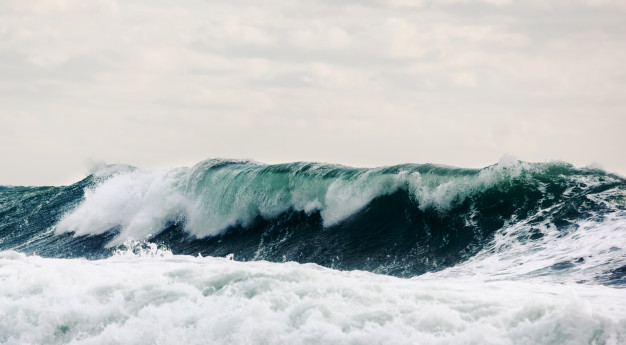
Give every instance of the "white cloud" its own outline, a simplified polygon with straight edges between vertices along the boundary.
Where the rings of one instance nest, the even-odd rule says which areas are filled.
[[[389,40],[390,47],[389,48],[390,55],[393,57],[406,58],[419,58],[424,55],[425,51],[421,44],[421,39],[418,33],[417,27],[413,24],[406,20],[401,18],[388,18],[385,23],[385,27],[387,30],[385,39]]]
[[[287,36],[290,43],[299,48],[304,50],[308,50],[329,49],[327,50],[344,49],[349,46],[351,38],[349,34],[341,27],[333,26],[328,27],[326,23],[315,21],[306,25],[295,29],[295,30],[287,32]]]
[[[626,10],[626,3],[622,0],[579,0],[581,3],[591,7],[609,7],[616,8],[622,10]]]
[[[469,72],[451,73],[451,77],[455,84],[459,85],[460,86],[475,86],[476,84],[476,76],[474,72],[471,71]]]
[[[31,0],[27,1],[19,0],[7,0],[1,8],[5,6],[9,10],[22,13],[27,12],[54,12],[61,11],[66,9],[68,4],[66,0]]]
[[[420,8],[424,7],[426,1],[418,0],[387,0],[387,4],[393,7],[408,8]]]

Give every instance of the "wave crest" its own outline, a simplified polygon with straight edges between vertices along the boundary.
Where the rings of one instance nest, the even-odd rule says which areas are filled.
[[[526,173],[543,169],[542,165],[524,163],[507,157],[497,164],[481,170],[451,168],[433,165],[403,165],[383,168],[365,169],[314,163],[298,163],[274,165],[265,165],[249,161],[207,160],[191,168],[181,168],[165,171],[147,171],[122,167],[99,167],[96,176],[107,176],[86,189],[83,201],[57,224],[56,233],[72,232],[78,235],[97,235],[116,228],[121,232],[110,245],[118,245],[128,238],[146,239],[174,223],[184,223],[186,232],[198,238],[217,235],[232,226],[248,227],[258,216],[269,220],[289,210],[302,211],[308,214],[320,212],[325,227],[336,225],[365,207],[374,199],[401,190],[409,191],[421,210],[432,208],[444,212],[473,194],[483,191],[499,183],[505,183]]]

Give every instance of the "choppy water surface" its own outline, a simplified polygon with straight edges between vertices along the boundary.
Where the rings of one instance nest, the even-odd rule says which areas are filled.
[[[565,163],[527,163],[506,159],[485,169],[464,169],[430,165],[407,165],[370,169],[311,163],[267,165],[246,161],[208,160],[191,167],[162,171],[145,171],[127,166],[99,166],[89,177],[73,185],[58,187],[0,187],[0,344],[194,344],[198,343],[303,344],[319,343],[358,344],[626,344],[626,179],[597,169],[579,169]]]

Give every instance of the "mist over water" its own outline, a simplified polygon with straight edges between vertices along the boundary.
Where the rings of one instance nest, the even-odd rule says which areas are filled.
[[[412,164],[370,169],[307,162],[269,165],[248,161],[206,160],[192,167],[150,172],[123,165],[95,166],[88,178],[66,187],[0,187],[0,343],[14,344],[65,343],[397,343],[456,344],[460,343],[525,344],[619,344],[626,341],[626,309],[618,301],[626,298],[626,179],[594,168],[576,168],[564,162],[528,163],[506,158],[482,170]]]

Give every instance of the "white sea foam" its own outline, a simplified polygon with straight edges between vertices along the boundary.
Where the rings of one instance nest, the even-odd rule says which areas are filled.
[[[295,167],[282,171],[265,171],[266,166],[244,161],[227,169],[215,168],[231,161],[210,160],[189,168],[182,168],[165,171],[145,171],[127,167],[98,166],[93,172],[97,179],[96,186],[86,189],[84,200],[58,223],[55,229],[56,233],[73,232],[77,235],[95,235],[117,227],[122,231],[110,245],[118,245],[130,238],[142,240],[161,231],[170,223],[184,220],[186,232],[199,238],[215,235],[232,225],[248,226],[257,216],[271,218],[291,209],[308,212],[320,211],[325,226],[334,225],[360,210],[375,198],[402,189],[409,190],[422,210],[431,207],[441,210],[446,210],[469,195],[503,181],[520,175],[522,171],[533,169],[530,165],[506,157],[496,165],[482,170],[478,173],[448,174],[437,172],[419,172],[408,168],[395,173],[384,172],[384,169],[354,169],[327,177],[328,170],[337,167],[317,165],[304,172]]]
[[[509,156],[505,156],[497,164],[481,170],[477,175],[457,175],[457,176],[429,174],[424,176],[414,172],[406,179],[410,190],[416,199],[420,208],[424,210],[430,207],[443,211],[447,210],[454,205],[455,202],[462,200],[476,192],[482,191],[500,182],[520,176],[523,171],[529,171],[538,170],[539,168],[530,164],[519,161]]]
[[[130,238],[143,239],[162,230],[169,221],[179,219],[188,215],[191,209],[191,201],[175,187],[182,170],[175,170],[163,172],[135,171],[120,172],[106,179],[95,188],[86,190],[84,200],[72,211],[65,216],[56,226],[56,232],[73,232],[77,235],[89,235],[100,234],[116,227],[121,227],[121,233],[113,244],[117,245]]]
[[[496,232],[492,243],[465,262],[435,274],[440,277],[459,277],[471,275],[477,275],[490,280],[517,279],[562,282],[587,282],[591,280],[601,280],[615,269],[626,266],[626,212],[618,209],[600,216],[591,215],[587,220],[578,220],[575,225],[576,229],[560,229],[553,225],[548,218],[539,223],[529,224],[527,220],[513,223]],[[604,195],[599,200],[610,198],[626,197],[623,190],[613,189],[600,193]],[[528,238],[533,234],[541,234],[540,238],[532,240]],[[598,195],[590,194],[587,198],[594,199]],[[550,209],[538,212],[551,213]],[[614,208],[614,204],[606,205]]]
[[[357,271],[341,272],[311,264],[252,262],[241,263],[223,258],[120,254],[105,260],[49,259],[9,252],[0,252],[0,344],[24,344],[598,344],[615,345],[626,343],[626,303],[626,290],[599,286],[513,282],[485,282],[469,277],[458,279],[436,277],[403,279]]]

